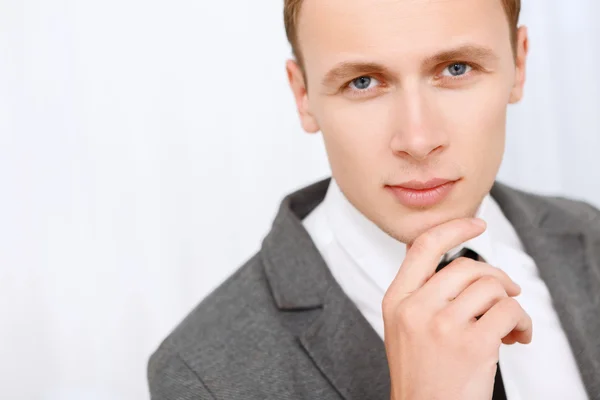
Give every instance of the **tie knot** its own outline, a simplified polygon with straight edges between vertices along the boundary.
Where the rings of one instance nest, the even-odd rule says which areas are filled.
[[[479,260],[479,254],[474,251],[468,248],[464,247],[454,256],[450,258],[444,257],[444,260],[441,261],[436,269],[436,272],[438,272],[445,267],[450,263],[456,259],[460,257],[464,257],[469,258],[475,260]]]

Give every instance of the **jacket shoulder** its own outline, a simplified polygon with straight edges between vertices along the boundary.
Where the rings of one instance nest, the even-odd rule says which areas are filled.
[[[325,394],[330,388],[299,344],[297,334],[316,317],[319,310],[296,313],[286,313],[279,310],[272,296],[259,252],[198,304],[162,343],[150,359],[148,376],[163,377],[172,367],[172,362],[180,366],[184,365],[215,398],[242,398],[251,399],[294,398],[303,390]],[[297,381],[302,383],[294,386]]]
[[[259,315],[275,317],[276,309],[271,297],[268,283],[264,274],[259,252],[238,269],[199,303],[168,336],[160,346],[167,347],[183,354],[193,354],[199,347],[208,348],[216,345],[223,337],[223,332],[242,334],[242,327],[245,332],[252,328],[251,320]]]
[[[163,346],[151,356],[148,365],[147,376],[151,400],[216,400],[203,383],[200,377],[194,373],[178,354],[167,346]]]
[[[588,230],[594,231],[600,233],[600,210],[588,202],[584,200],[560,196],[540,196],[561,214],[565,216],[565,223],[577,223]],[[571,219],[571,221],[567,221],[567,219]]]
[[[514,193],[518,193],[519,197],[527,202],[529,208],[533,208],[548,221],[538,221],[538,223],[545,222],[560,230],[574,228],[583,230],[600,236],[600,210],[589,202],[579,198],[563,196],[564,195],[551,195],[537,194],[517,189],[510,188]],[[544,214],[540,211],[546,211]],[[502,185],[506,188],[508,186]]]

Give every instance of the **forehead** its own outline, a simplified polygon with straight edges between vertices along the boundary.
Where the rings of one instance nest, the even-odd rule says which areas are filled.
[[[500,0],[304,0],[298,22],[297,31],[300,48],[305,64],[323,67],[344,61],[349,57],[367,59],[380,62],[401,60],[408,61],[427,57],[446,48],[459,46],[464,43],[473,43],[494,49],[510,50],[510,31],[504,8]]]

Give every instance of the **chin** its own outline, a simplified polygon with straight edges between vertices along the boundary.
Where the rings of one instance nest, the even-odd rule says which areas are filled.
[[[458,210],[455,206],[448,209],[442,210],[434,210],[412,211],[394,220],[398,223],[392,224],[380,224],[380,228],[393,238],[403,243],[412,243],[415,239],[428,230],[438,225],[454,219],[472,216],[475,215],[467,210]]]
[[[420,224],[407,224],[400,227],[388,229],[386,232],[395,239],[401,242],[406,244],[414,242],[414,240],[429,229],[439,224],[434,223],[427,224],[422,223]]]

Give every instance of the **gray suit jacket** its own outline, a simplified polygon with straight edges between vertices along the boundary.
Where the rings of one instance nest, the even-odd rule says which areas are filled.
[[[389,374],[383,342],[336,282],[300,221],[323,200],[329,183],[325,180],[285,197],[272,227],[259,252],[197,306],[168,337],[150,359],[148,370],[149,387],[153,400],[313,399],[332,400],[389,399]],[[515,228],[529,254],[533,257],[552,296],[555,308],[568,338],[590,398],[600,400],[600,212],[583,202],[556,197],[548,197],[526,193],[495,182],[491,194]]]

